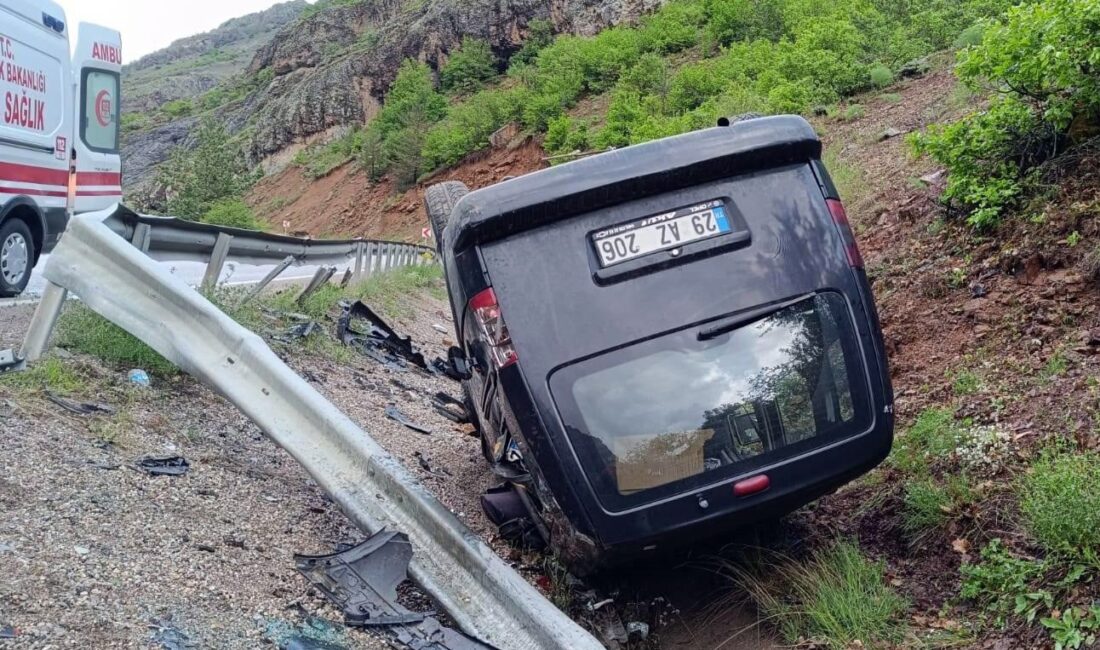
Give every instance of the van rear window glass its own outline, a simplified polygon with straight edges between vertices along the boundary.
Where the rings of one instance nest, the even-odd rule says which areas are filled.
[[[554,375],[551,384],[574,448],[605,505],[625,507],[705,485],[865,430],[871,424],[862,358],[844,298],[836,292],[824,292],[718,337],[701,341],[697,327],[613,352],[569,367]]]
[[[119,116],[119,74],[93,69],[85,69],[82,76],[82,86],[81,137],[88,148],[99,153],[114,153],[118,151]]]

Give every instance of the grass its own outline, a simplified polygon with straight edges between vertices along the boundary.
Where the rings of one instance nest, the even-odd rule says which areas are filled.
[[[953,413],[946,409],[931,408],[923,411],[905,433],[896,442],[890,461],[895,467],[912,476],[923,476],[929,473],[932,462],[940,458],[944,458],[955,450],[960,434],[960,426],[956,423]]]
[[[976,501],[977,496],[966,475],[958,474],[940,482],[930,478],[912,481],[906,486],[903,501],[902,525],[905,531],[917,541],[934,532],[941,529],[958,515],[962,509]]]
[[[1100,490],[1100,455],[1094,452],[1078,453],[1061,451],[1046,453],[1022,480],[1019,487],[1021,511],[1028,529],[1034,538],[1049,551],[1074,556],[1096,557],[1100,550]]]
[[[1041,372],[1041,378],[1048,382],[1058,376],[1064,374],[1068,369],[1068,361],[1061,349],[1053,354]]]
[[[140,368],[157,375],[170,375],[178,372],[178,368],[140,340],[78,302],[67,306],[58,323],[56,333],[56,344],[65,348],[85,353],[110,363],[131,368]]]
[[[803,562],[781,557],[750,570],[729,564],[722,566],[738,586],[750,595],[766,618],[773,621],[786,641],[793,643],[810,640],[830,648],[841,649],[860,644],[865,647],[877,647],[899,641],[903,633],[902,618],[908,603],[887,585],[884,578],[884,564],[867,559],[852,542],[839,542],[831,548],[818,552]]]
[[[982,383],[980,377],[974,372],[967,370],[960,370],[955,374],[952,386],[953,391],[955,395],[960,397],[975,394],[982,388]]]
[[[835,149],[830,148],[824,152],[823,161],[841,198],[844,202],[851,212],[867,195],[869,185],[865,181],[863,170],[859,167],[848,163],[837,154]]]
[[[66,395],[82,392],[86,389],[88,378],[73,364],[55,356],[48,356],[35,363],[29,365],[25,371],[0,375],[0,387],[7,386],[21,392],[46,389],[56,393]]]

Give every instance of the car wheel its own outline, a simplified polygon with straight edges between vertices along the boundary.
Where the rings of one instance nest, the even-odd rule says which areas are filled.
[[[19,219],[10,219],[0,225],[0,297],[12,297],[22,293],[29,281],[33,266],[34,254],[33,238],[27,225]]]
[[[464,196],[469,193],[469,189],[464,183],[457,181],[448,181],[428,187],[425,193],[424,201],[431,228],[435,238],[437,251],[442,255],[442,237],[443,231],[457,202]]]

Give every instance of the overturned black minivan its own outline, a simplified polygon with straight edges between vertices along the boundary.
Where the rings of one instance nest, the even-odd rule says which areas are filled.
[[[744,120],[586,158],[468,193],[462,183],[448,182],[428,188],[425,200],[442,256],[458,337],[450,357],[478,423],[486,457],[517,498],[504,504],[489,497],[486,508],[500,519],[526,523],[579,574],[786,514],[870,470],[889,454],[893,430],[893,399],[879,323],[860,255],[835,188],[821,160],[822,145],[810,125],[800,117],[779,116]]]

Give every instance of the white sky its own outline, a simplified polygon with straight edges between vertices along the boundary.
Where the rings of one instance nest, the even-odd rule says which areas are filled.
[[[122,35],[124,61],[128,63],[168,45],[176,39],[211,30],[229,19],[262,10],[276,4],[278,0],[190,0],[180,1],[158,0],[55,0],[65,8],[67,20],[72,29],[70,39],[75,46],[76,26],[80,22],[91,22],[119,30]]]

